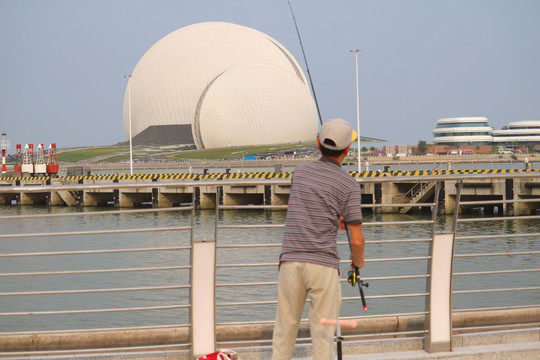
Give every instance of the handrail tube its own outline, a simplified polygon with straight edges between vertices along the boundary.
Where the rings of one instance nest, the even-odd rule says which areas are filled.
[[[510,292],[523,291],[527,291],[540,290],[540,287],[523,287],[521,288],[508,288],[490,289],[468,290],[455,290],[454,289],[453,294],[473,294],[481,293],[502,292]]]
[[[39,256],[46,256],[69,255],[77,255],[100,254],[116,253],[131,252],[140,252],[163,251],[169,251],[188,250],[192,248],[189,246],[184,246],[180,247],[169,247],[147,248],[120,249],[100,250],[91,250],[73,251],[51,252],[27,253],[0,254],[0,258],[5,257],[16,257]]]
[[[453,273],[453,276],[459,276],[490,275],[510,274],[517,273],[525,273],[536,272],[540,272],[540,269],[518,269],[514,270],[489,271],[469,272]]]
[[[375,281],[392,280],[413,279],[418,279],[425,278],[429,277],[429,274],[423,274],[421,275],[410,275],[392,276],[372,277],[363,277],[364,282],[365,281]],[[348,281],[345,279],[343,279],[343,281]]]
[[[257,229],[262,228],[284,228],[284,224],[265,224],[263,225],[218,225],[218,229],[240,229],[253,228]]]
[[[241,302],[221,303],[216,302],[216,307],[227,307],[231,306],[250,305],[273,305],[277,304],[277,300],[273,300],[269,301],[257,301]]]
[[[18,296],[41,295],[49,295],[72,294],[99,293],[110,292],[118,292],[141,291],[170,290],[185,289],[191,288],[191,285],[183,285],[181,286],[162,286],[146,287],[124,288],[98,289],[69,290],[45,291],[19,292],[10,292],[0,293],[0,296]]]
[[[462,240],[479,239],[483,239],[504,238],[509,238],[516,237],[514,238],[532,237],[536,237],[540,236],[540,233],[529,233],[525,234],[512,234],[490,235],[486,235],[464,236],[456,236],[456,240]]]
[[[363,204],[359,207],[364,208],[376,208],[395,207],[418,207],[435,206],[435,203],[392,203],[390,204]]]
[[[458,223],[462,223],[481,222],[497,221],[506,220],[514,220],[518,219],[521,220],[540,219],[540,215],[522,215],[518,217],[506,217],[502,216],[502,217],[480,218],[476,218],[458,219]]]
[[[36,272],[29,272],[7,273],[0,273],[0,276],[4,277],[19,276],[31,276],[54,275],[68,275],[91,274],[106,273],[127,272],[150,271],[177,270],[189,270],[191,266],[172,266],[168,267],[158,267],[136,268],[112,269],[81,270],[75,271],[58,271]]]
[[[425,238],[427,239],[417,238],[419,239],[409,239],[393,240],[389,239],[381,240],[366,240],[365,243],[368,244],[379,244],[400,243],[418,243],[425,242],[429,243],[433,240]],[[340,242],[342,243],[338,243],[338,245],[345,245],[348,243]]]
[[[16,316],[39,315],[49,315],[72,314],[81,314],[100,313],[121,312],[138,311],[161,310],[181,309],[186,308],[190,308],[190,305],[171,305],[167,306],[156,306],[144,307],[122,308],[102,309],[80,310],[47,311],[21,312],[6,312],[0,313],[1,316]]]
[[[365,298],[368,299],[380,299],[395,298],[416,297],[423,297],[428,295],[430,294],[426,292],[424,293],[419,293],[401,294],[397,294],[375,295],[366,295]],[[353,297],[344,297],[343,296],[342,301],[356,300],[360,300],[362,298],[359,296],[355,296]]]
[[[279,284],[275,281],[273,282],[263,282],[243,283],[236,283],[216,284],[216,287],[231,287],[250,286],[262,286],[275,285]]]
[[[279,264],[277,263],[260,263],[258,264],[216,264],[216,268],[228,268],[235,267],[233,268],[239,267],[237,268],[246,267],[266,267],[270,266],[275,267],[277,268]]]
[[[90,211],[67,213],[44,214],[22,215],[4,215],[0,216],[0,220],[24,219],[41,218],[71,217],[87,216],[100,215],[120,215],[138,213],[168,212],[175,211],[180,211],[191,210],[193,206],[189,206],[185,207],[173,207],[163,208],[141,209],[130,209],[114,210],[94,211]]]
[[[53,237],[57,236],[90,235],[116,234],[135,233],[159,232],[170,231],[178,231],[191,230],[191,227],[169,227],[165,228],[154,228],[132,229],[101,230],[89,231],[64,232],[46,233],[34,233],[4,234],[0,234],[0,239],[7,238],[15,238],[38,237]]]
[[[540,254],[540,251],[526,251],[528,252],[523,252],[503,253],[491,253],[471,254],[457,254],[456,253],[455,258],[459,258],[478,257],[485,257],[506,256],[516,256],[531,255],[535,255]]]
[[[378,222],[366,222],[362,223],[362,226],[376,226],[397,225],[401,225],[422,224],[433,224],[433,220],[418,220],[414,221],[398,221]]]
[[[538,199],[501,199],[499,200],[493,200],[471,201],[461,201],[460,204],[463,205],[475,205],[494,204],[498,204],[517,203],[524,202],[522,203],[534,202],[538,202]]]
[[[274,210],[278,209],[281,210],[285,210],[289,207],[286,205],[219,205],[218,208],[220,210],[234,210],[245,209],[249,210],[260,209],[267,209]]]
[[[418,256],[420,257],[416,257],[396,258],[379,258],[365,259],[365,262],[379,262],[398,261],[410,261],[429,260],[431,256]],[[342,262],[344,262],[349,263],[350,261],[343,260]]]
[[[276,247],[280,247],[283,245],[279,244],[244,244],[232,245],[226,244],[228,245],[217,245],[216,248],[219,249],[239,248],[259,248]]]
[[[421,275],[407,275],[395,276],[373,277],[363,277],[363,280],[368,281],[396,280],[417,279],[422,279],[430,276],[426,274]],[[240,283],[228,283],[216,284],[216,287],[220,287],[251,286],[259,286],[278,285],[277,281],[272,281],[270,282],[262,282]],[[347,279],[340,279],[340,282],[347,282]],[[515,271],[518,272],[527,272],[522,270],[523,271]],[[535,270],[540,272],[540,269]],[[504,273],[511,273],[510,271]]]

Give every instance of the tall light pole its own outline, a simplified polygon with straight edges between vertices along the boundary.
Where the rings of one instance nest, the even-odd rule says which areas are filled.
[[[358,52],[362,51],[360,49],[353,49],[349,51],[355,53],[356,67],[356,84],[357,106],[357,142],[358,150],[357,148],[358,166],[358,172],[362,171],[361,170],[361,153],[360,132],[359,107],[359,90],[358,69]]]
[[[133,175],[133,166],[132,145],[132,131],[131,110],[131,97],[130,84],[130,80],[132,76],[132,74],[128,74],[130,75],[124,75],[124,78],[128,78],[128,112],[129,132],[129,136],[130,156],[130,175]]]

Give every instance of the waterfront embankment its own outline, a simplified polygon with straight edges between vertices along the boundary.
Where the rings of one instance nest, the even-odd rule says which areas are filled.
[[[525,163],[529,162],[533,168],[540,167],[540,154],[519,154],[515,155],[483,154],[476,154],[472,155],[420,155],[390,158],[381,156],[362,156],[361,165],[365,168],[367,162],[370,166],[383,165],[390,166],[394,169],[398,169],[404,165],[408,166],[416,164],[430,165],[453,164],[471,164],[471,168],[488,164],[509,164],[509,168],[525,168]],[[133,162],[133,169],[139,171],[158,169],[169,169],[189,171],[189,169],[228,169],[259,168],[280,169],[293,167],[300,163],[315,160],[315,157],[275,157],[277,158],[252,160],[238,159],[203,160],[192,161],[188,160],[155,161],[145,162]],[[130,171],[130,164],[126,162],[118,163],[96,162],[84,162],[60,164],[60,171],[66,171],[70,168],[80,167],[83,172],[115,171]],[[345,166],[357,166],[358,160],[350,155],[345,162]]]

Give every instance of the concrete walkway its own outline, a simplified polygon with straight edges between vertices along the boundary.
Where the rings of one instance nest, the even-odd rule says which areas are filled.
[[[446,359],[459,360],[536,360],[540,359],[540,327],[530,329],[480,333],[453,336],[453,351],[449,352],[428,353],[423,350],[423,340],[419,338],[406,338],[387,340],[349,341],[343,342],[343,360],[442,360]],[[166,350],[156,351],[140,351],[124,349],[124,352],[115,351],[96,353],[71,353],[67,351],[56,353],[27,356],[7,357],[0,354],[0,358],[7,358],[13,360],[46,360],[59,359],[116,360],[120,359],[131,360],[190,360],[189,352],[185,351]],[[271,346],[263,346],[262,347],[236,348],[240,360],[271,360]],[[311,359],[312,350],[310,345],[297,345],[293,359],[298,360],[306,360]]]
[[[426,359],[433,360],[445,359],[460,360],[540,360],[540,327],[522,330],[512,330],[492,332],[458,335],[453,336],[453,351],[447,352],[429,353],[423,350],[423,340],[419,338],[406,338],[386,340],[375,340],[343,342],[343,360],[385,360],[389,359],[404,360],[422,360]],[[236,349],[239,354],[240,360],[262,360],[271,359],[271,347],[260,347],[248,349]],[[311,359],[312,350],[310,345],[298,345],[293,356],[294,360],[306,360]]]
[[[529,342],[525,343],[488,345],[473,346],[456,348],[451,352],[429,353],[422,350],[373,354],[353,355],[347,355],[342,358],[345,360],[381,360],[385,359],[406,360],[421,360],[425,359],[436,360],[440,359],[467,360],[471,360],[475,359],[482,360],[536,360],[540,359],[540,342]]]
[[[408,360],[422,360],[426,359],[433,360],[445,359],[462,360],[540,360],[540,328],[523,330],[512,330],[460,335],[453,336],[453,348],[451,352],[429,353],[423,350],[422,339],[389,340],[360,342],[343,345],[344,360],[381,360],[385,359]],[[296,360],[308,359],[311,357],[300,357]]]

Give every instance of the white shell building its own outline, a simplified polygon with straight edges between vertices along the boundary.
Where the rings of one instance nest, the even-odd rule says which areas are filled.
[[[493,130],[492,134],[495,143],[503,143],[512,144],[516,143],[521,144],[526,144],[531,143],[540,144],[540,121],[536,120],[528,120],[522,121],[512,122],[507,126],[500,130]]]
[[[467,146],[474,145],[498,145],[503,144],[510,145],[517,144],[521,145],[534,144],[540,144],[540,121],[536,120],[519,121],[510,123],[501,130],[494,130],[488,123],[488,119],[484,117],[458,117],[454,118],[446,118],[437,120],[436,128],[432,131],[433,135],[433,143],[437,145]]]
[[[488,125],[488,119],[484,117],[457,117],[455,118],[446,118],[437,120],[436,128],[433,131],[433,144],[458,146],[475,145],[490,145],[493,140],[492,134],[493,128]]]
[[[124,98],[124,128],[129,139],[129,111],[131,107],[131,124],[134,141],[146,131],[160,127],[175,138],[175,143],[192,143],[199,149],[238,146],[307,142],[316,140],[318,128],[318,120],[316,108],[308,83],[300,66],[287,49],[269,36],[251,28],[228,23],[210,22],[187,26],[171,33],[160,40],[147,51],[133,70]]]

